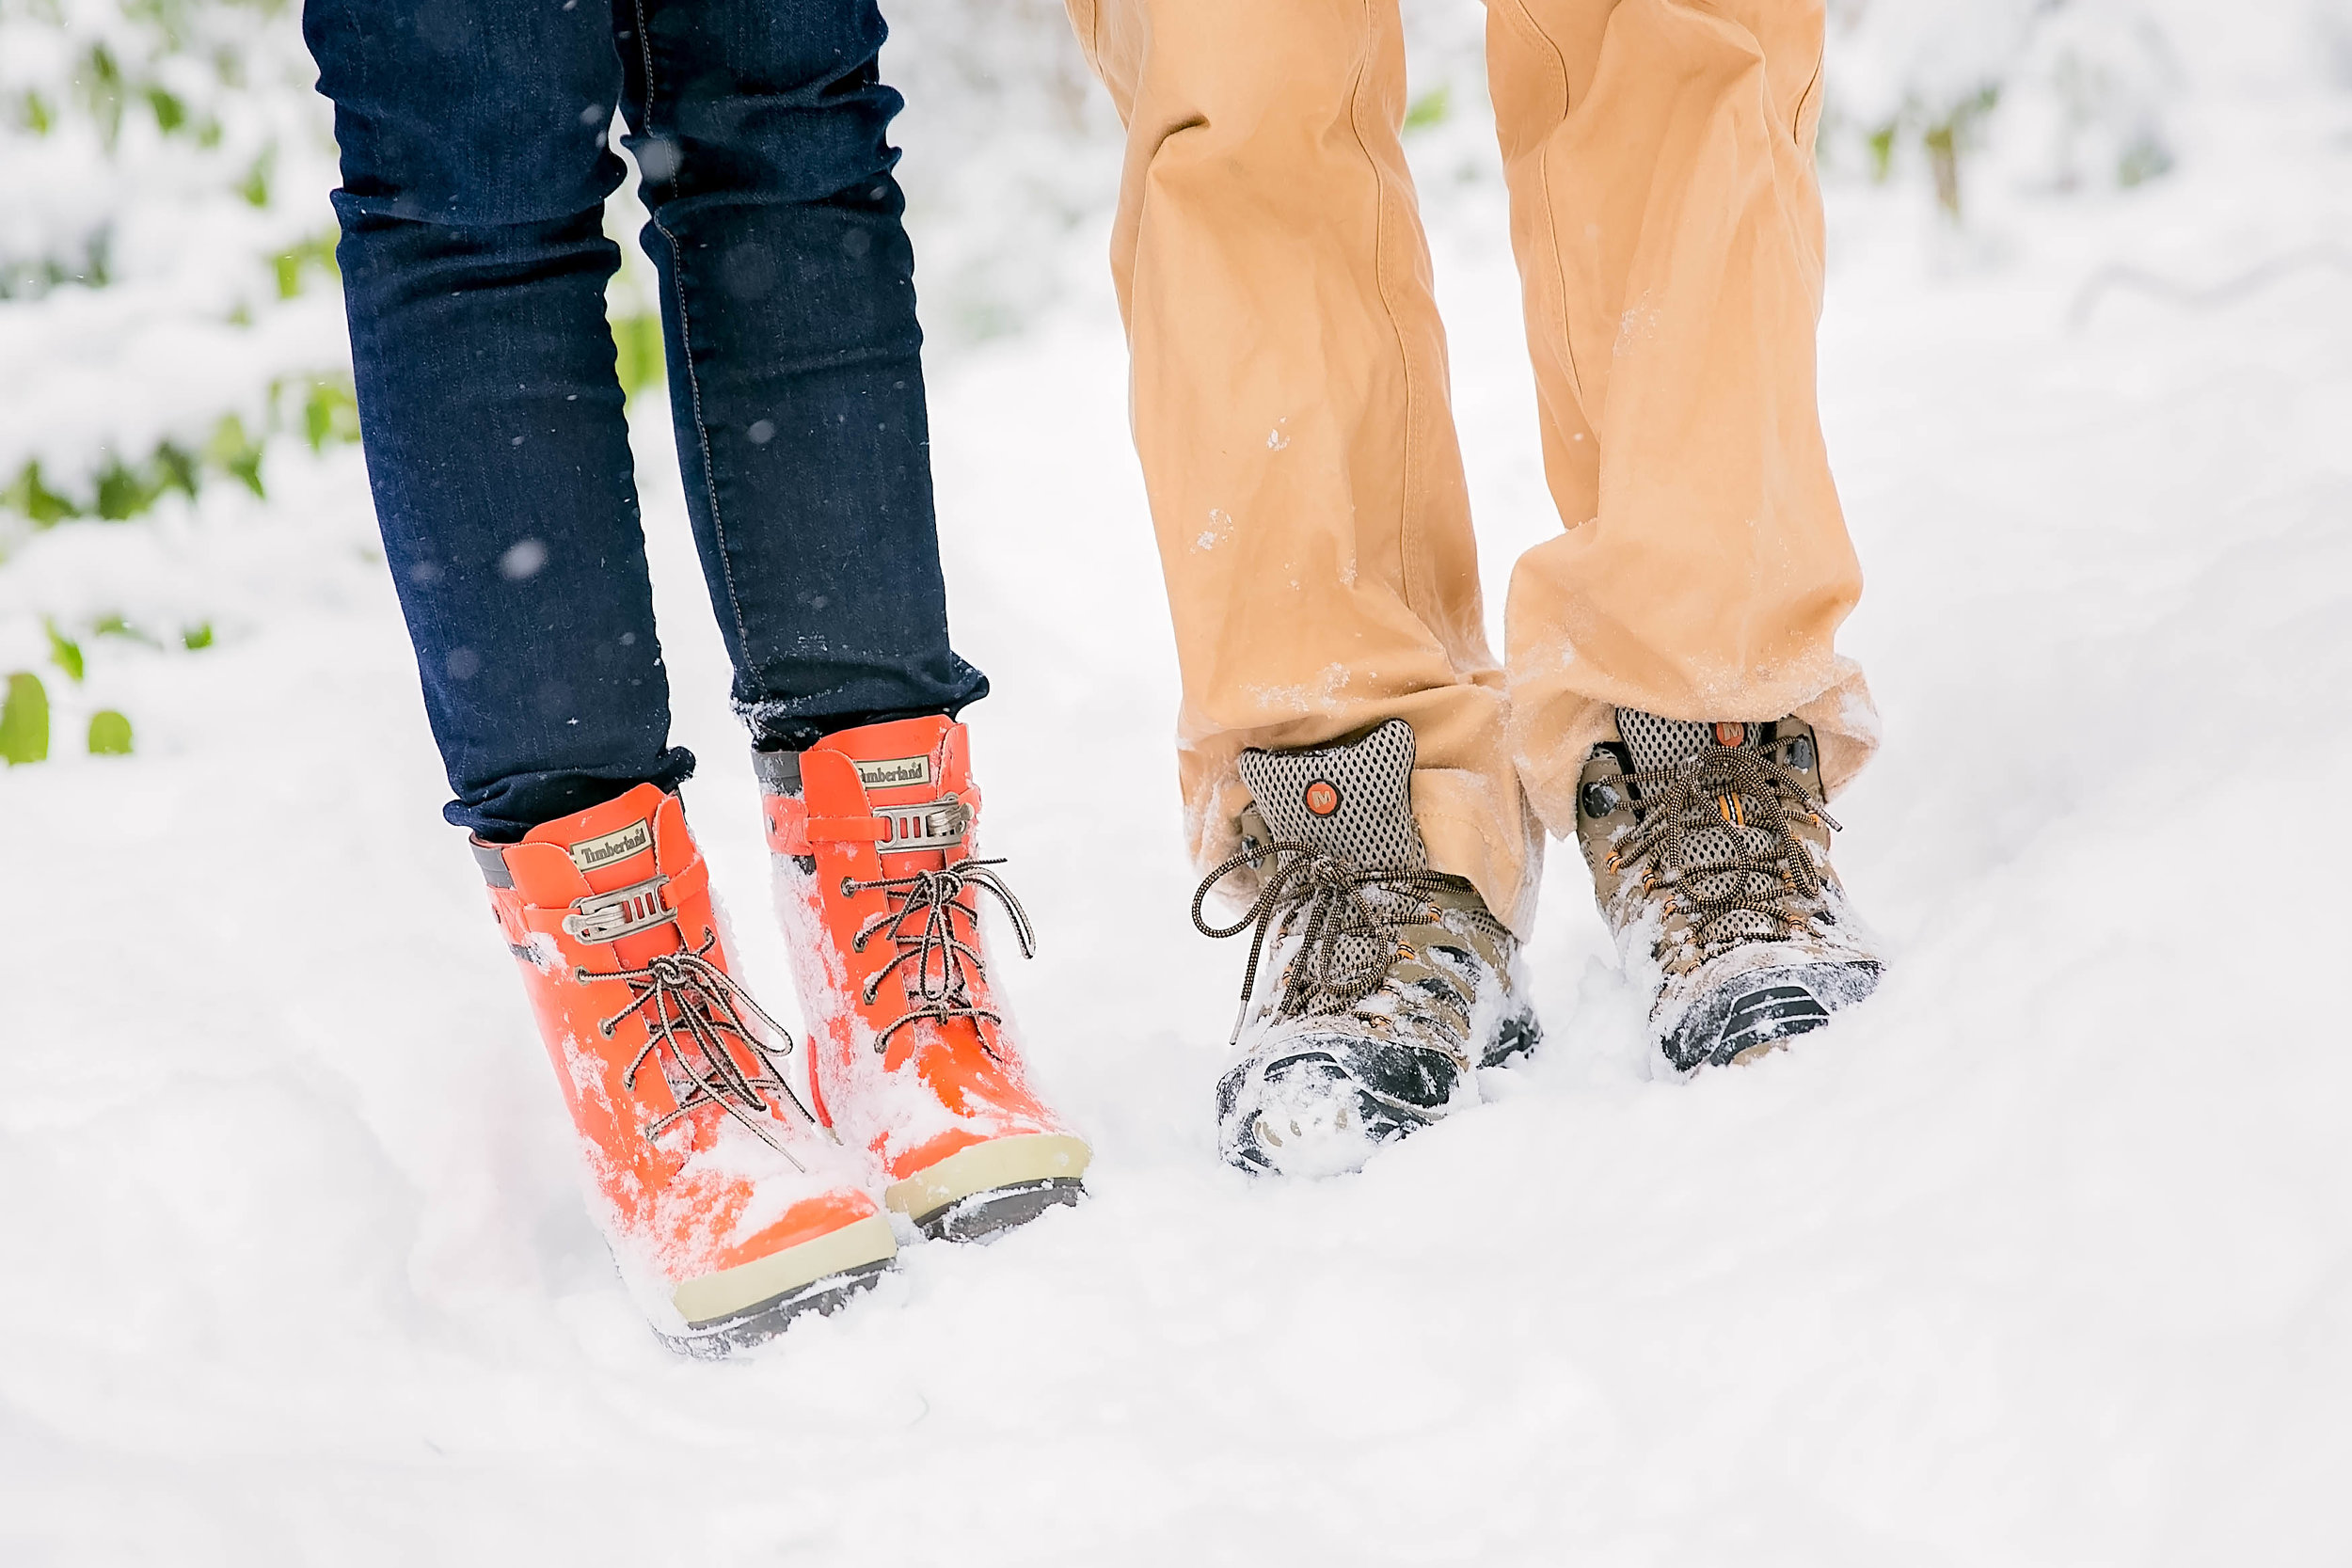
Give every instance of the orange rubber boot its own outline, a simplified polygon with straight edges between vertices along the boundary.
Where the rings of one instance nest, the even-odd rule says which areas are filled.
[[[576,1129],[588,1186],[621,1270],[661,1338],[689,1354],[720,1354],[770,1337],[803,1310],[830,1310],[886,1268],[896,1251],[892,1227],[861,1183],[860,1164],[803,1110],[780,1070],[793,1042],[731,978],[703,863],[676,798],[645,784],[616,800],[535,829],[518,845],[473,844],[500,923],[516,956]]]
[[[794,953],[799,990],[813,1038],[812,1080],[820,1117],[874,1155],[888,1181],[883,1202],[932,1236],[964,1241],[993,1235],[1058,1204],[1076,1202],[1090,1151],[1034,1094],[991,975],[977,912],[982,898],[996,901],[1027,956],[1033,942],[1026,916],[988,861],[974,857],[981,798],[970,776],[965,727],[941,716],[880,723],[834,734],[804,752],[758,752],[780,914]]]

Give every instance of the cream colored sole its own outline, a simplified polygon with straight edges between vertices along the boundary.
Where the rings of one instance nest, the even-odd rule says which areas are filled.
[[[673,1289],[673,1303],[691,1327],[699,1330],[723,1324],[832,1277],[862,1270],[871,1271],[893,1259],[897,1249],[894,1231],[887,1218],[878,1212],[823,1236],[739,1266],[681,1282]]]
[[[1003,1188],[1038,1187],[1050,1182],[1074,1188],[1090,1161],[1090,1148],[1082,1140],[1071,1134],[1040,1133],[1008,1136],[971,1146],[885,1189],[884,1203],[892,1211],[909,1215],[920,1225],[949,1207],[976,1196]]]

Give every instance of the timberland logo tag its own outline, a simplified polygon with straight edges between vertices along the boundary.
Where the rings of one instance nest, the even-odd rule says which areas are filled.
[[[862,784],[867,788],[885,788],[930,784],[932,781],[930,758],[927,754],[908,758],[855,762]]]
[[[622,829],[568,847],[568,853],[578,870],[587,872],[646,850],[651,847],[650,822],[642,819]]]

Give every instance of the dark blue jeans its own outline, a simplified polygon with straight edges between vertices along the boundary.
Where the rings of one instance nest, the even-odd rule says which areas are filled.
[[[673,412],[692,528],[755,745],[800,748],[834,730],[890,718],[956,711],[986,691],[986,679],[950,649],[934,526],[912,261],[886,127],[902,102],[876,74],[884,26],[872,0],[306,0],[304,30],[335,111],[343,182],[335,198],[364,449],[387,553],[415,645],[428,713],[455,794],[449,820],[500,841],[649,781],[671,786],[692,769],[691,754],[669,745],[669,705],[604,291],[621,258],[601,229],[601,204],[626,174],[605,139],[617,104],[652,219],[641,239],[661,279]]]

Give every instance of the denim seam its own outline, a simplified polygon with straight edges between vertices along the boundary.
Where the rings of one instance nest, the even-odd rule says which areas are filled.
[[[730,613],[734,619],[744,665],[754,661],[751,641],[734,578],[718,494],[709,436],[704,416],[698,372],[694,362],[684,277],[683,250],[675,235],[663,224],[648,200],[648,220],[672,251],[672,281],[679,322],[679,346],[688,384],[691,412],[704,470],[706,495]],[[654,66],[644,0],[632,0],[645,85],[645,131],[650,135],[656,99]]]

